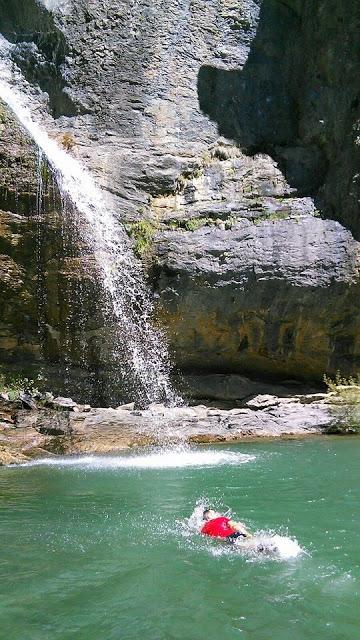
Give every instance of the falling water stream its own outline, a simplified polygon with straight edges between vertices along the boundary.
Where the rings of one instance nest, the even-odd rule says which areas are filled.
[[[50,137],[38,120],[43,108],[39,99],[9,58],[10,44],[0,35],[0,97],[8,106],[47,160],[55,177],[65,206],[70,206],[77,210],[82,219],[81,230],[82,238],[95,257],[103,288],[110,302],[118,329],[119,342],[114,345],[113,356],[133,379],[138,398],[143,404],[162,403],[173,406],[181,402],[181,398],[173,391],[169,376],[170,366],[166,342],[163,332],[152,324],[153,304],[145,282],[141,265],[132,252],[125,232],[106,203],[100,189],[89,172],[72,156]]]

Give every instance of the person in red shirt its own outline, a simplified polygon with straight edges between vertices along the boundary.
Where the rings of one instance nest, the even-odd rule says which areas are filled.
[[[209,508],[206,508],[203,513],[203,518],[205,522],[201,529],[201,533],[208,536],[225,539],[230,543],[234,543],[236,539],[240,537],[245,538],[252,538],[251,534],[246,529],[242,523],[232,521],[232,520]]]

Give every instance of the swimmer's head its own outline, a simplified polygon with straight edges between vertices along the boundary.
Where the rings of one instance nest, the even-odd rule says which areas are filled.
[[[207,521],[210,520],[211,520],[219,516],[219,515],[217,512],[210,508],[206,508],[203,512],[203,519]]]

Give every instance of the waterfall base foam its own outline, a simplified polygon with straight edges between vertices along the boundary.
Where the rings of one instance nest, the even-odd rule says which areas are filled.
[[[134,455],[104,456],[93,455],[85,456],[46,458],[25,463],[19,466],[28,467],[40,466],[71,467],[93,471],[99,470],[148,469],[187,468],[188,467],[211,467],[225,465],[238,466],[255,460],[255,456],[229,451],[199,450],[183,447],[174,447],[167,449],[159,449],[150,453]]]

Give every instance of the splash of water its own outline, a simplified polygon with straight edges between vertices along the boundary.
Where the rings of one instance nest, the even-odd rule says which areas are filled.
[[[142,469],[157,469],[199,467],[212,467],[222,465],[232,465],[236,466],[247,463],[255,459],[255,456],[237,452],[196,449],[192,449],[188,447],[173,447],[169,449],[156,449],[150,453],[145,454],[116,456],[84,456],[66,457],[46,458],[25,463],[19,466],[29,467],[40,466],[65,467],[72,467],[94,471],[101,470]]]
[[[266,530],[258,530],[250,539],[238,539],[234,544],[230,545],[221,540],[219,547],[219,541],[206,538],[204,540],[213,544],[207,544],[207,548],[213,556],[226,555],[230,553],[239,553],[252,560],[276,559],[284,561],[294,559],[304,552],[297,540],[288,536],[281,535],[275,532]],[[211,504],[202,498],[197,503],[191,515],[181,523],[181,528],[182,532],[185,537],[193,536],[194,534],[198,535],[204,523],[203,518],[203,510]],[[224,514],[231,518],[230,509]],[[219,511],[224,513],[220,506]]]
[[[10,44],[0,35],[0,97],[8,106],[46,158],[56,179],[65,206],[70,205],[79,212],[82,220],[81,231],[83,239],[95,257],[103,286],[109,300],[118,330],[118,341],[113,350],[113,356],[123,369],[124,377],[131,374],[138,401],[145,405],[162,402],[169,406],[181,405],[182,399],[174,392],[169,378],[170,364],[165,338],[162,331],[152,325],[153,305],[143,275],[141,264],[133,255],[126,234],[105,202],[101,190],[97,186],[89,172],[73,157],[62,148],[52,139],[38,122],[36,114],[42,111],[41,103],[9,58]]]

